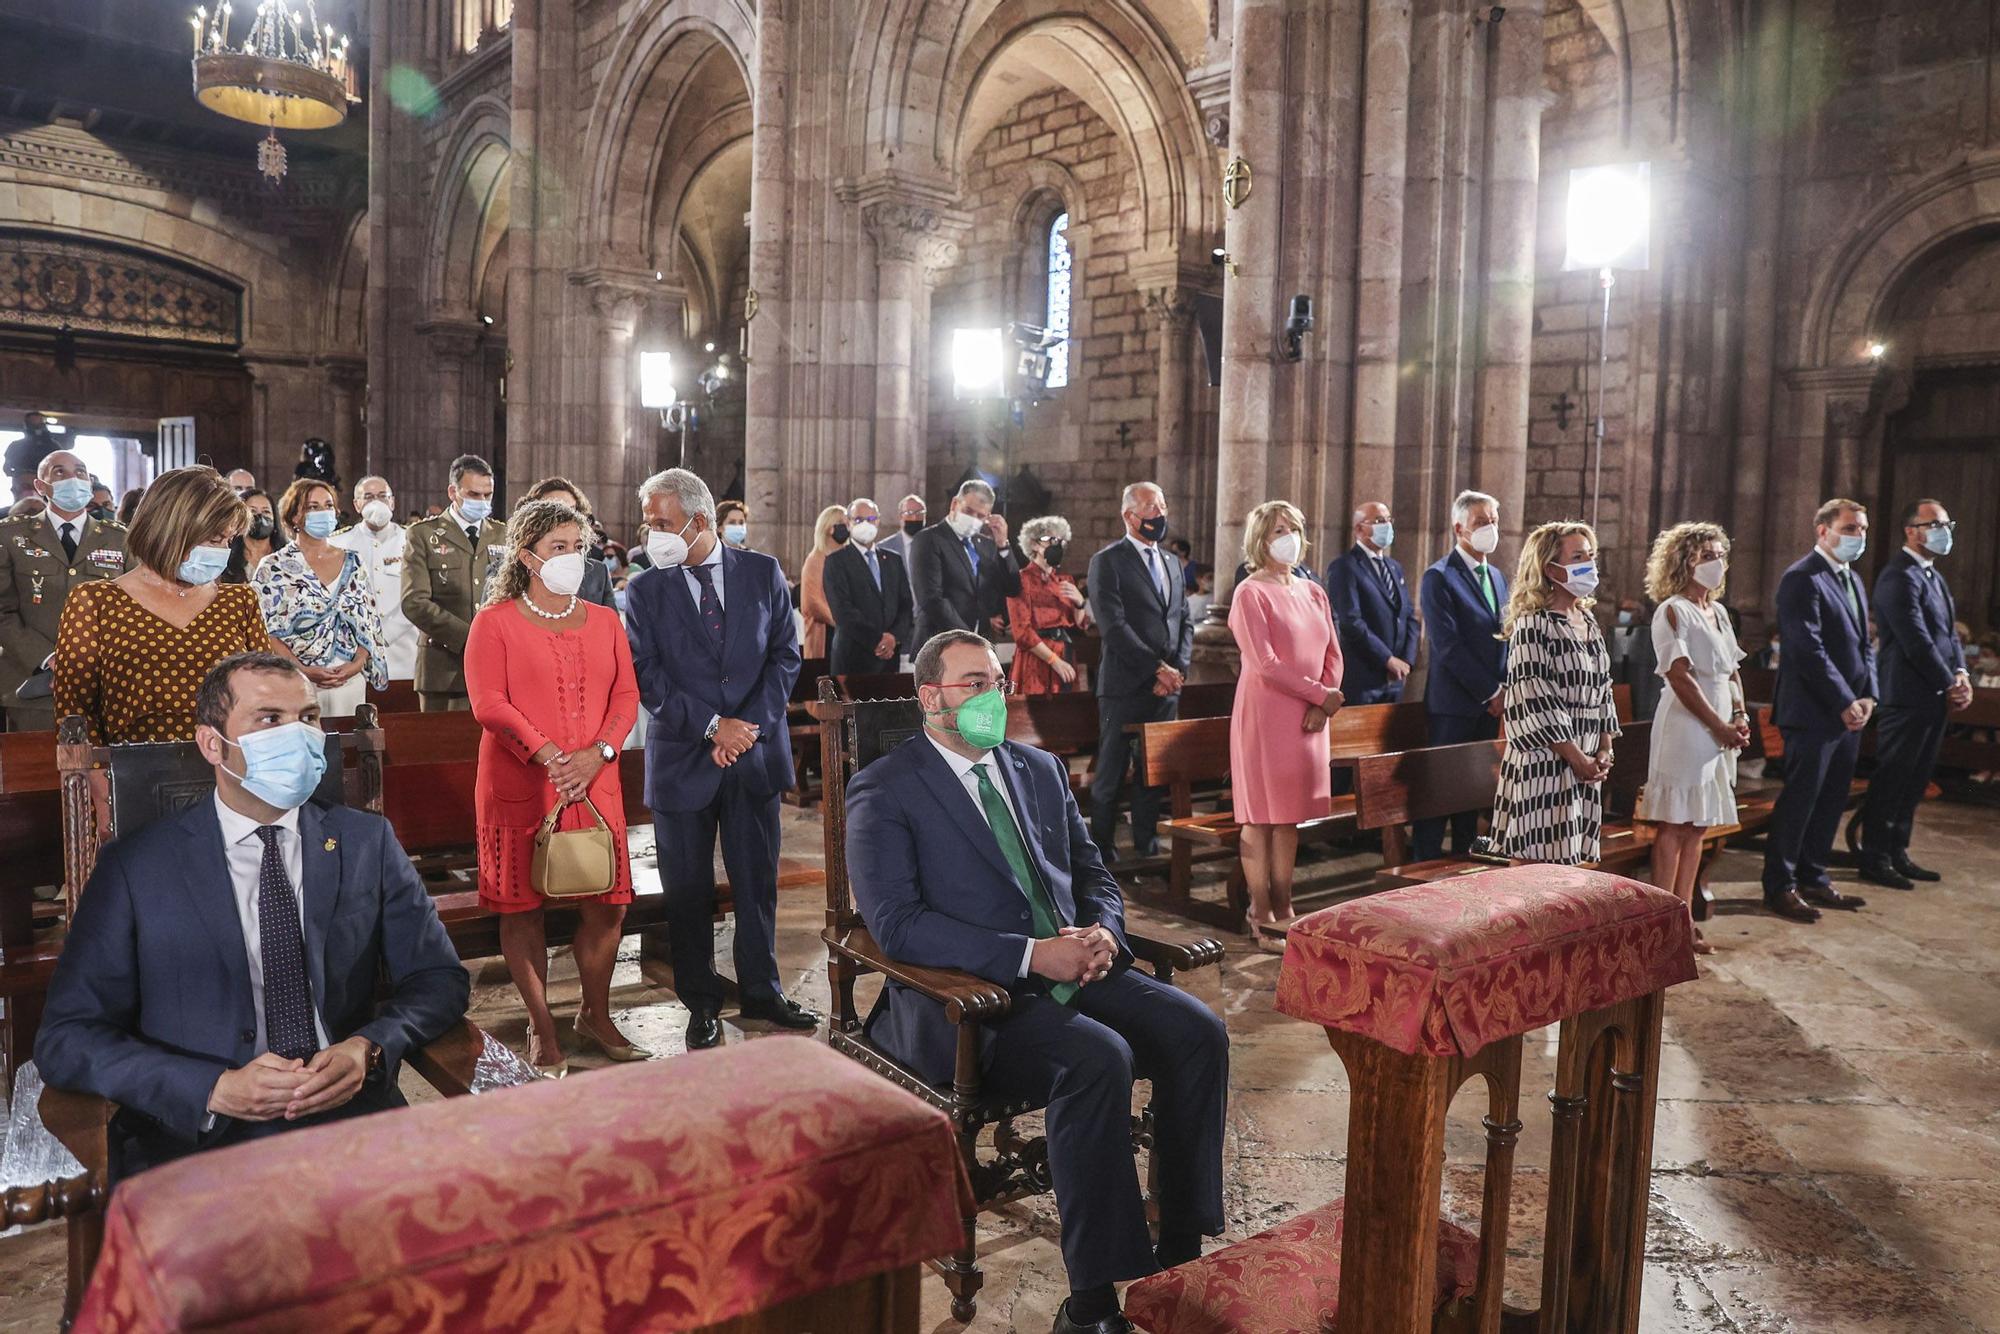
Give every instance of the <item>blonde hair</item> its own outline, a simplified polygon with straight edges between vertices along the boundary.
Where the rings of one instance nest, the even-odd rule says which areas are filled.
[[[1280,518],[1288,520],[1299,534],[1301,543],[1299,563],[1304,563],[1310,546],[1305,536],[1305,521],[1301,511],[1288,501],[1276,500],[1261,504],[1251,511],[1246,521],[1243,553],[1251,574],[1263,569],[1268,562],[1268,550],[1273,528]]]
[[[485,606],[495,606],[523,597],[528,591],[532,576],[521,557],[557,528],[573,525],[583,529],[585,519],[576,509],[557,501],[537,500],[525,502],[516,508],[509,520],[506,531],[507,556],[491,580]]]
[[[1718,524],[1703,522],[1683,522],[1667,529],[1657,536],[1650,551],[1645,572],[1645,586],[1649,597],[1657,604],[1684,593],[1691,584],[1693,567],[1699,563],[1701,549],[1711,541],[1720,543],[1726,556],[1731,545],[1726,533]],[[1711,591],[1714,597],[1721,597],[1724,588],[1720,586]]]
[[[836,546],[831,537],[831,531],[835,524],[846,522],[847,510],[843,505],[835,504],[825,507],[819,514],[814,525],[814,550],[823,553],[833,551]]]
[[[314,489],[325,490],[332,500],[336,516],[340,508],[340,494],[333,484],[318,478],[299,478],[290,483],[278,504],[277,515],[289,530],[295,533],[303,531],[302,510]]]
[[[247,528],[248,508],[218,471],[203,464],[168,470],[152,482],[139,503],[126,536],[126,551],[140,564],[165,577],[173,578],[192,548],[221,532],[231,539]]]
[[[1556,521],[1541,525],[1530,532],[1524,542],[1503,616],[1500,637],[1508,638],[1522,619],[1548,609],[1554,588],[1545,571],[1546,566],[1556,563],[1563,542],[1574,535],[1586,538],[1595,553],[1598,541],[1591,526],[1578,521]],[[1587,610],[1594,605],[1595,598],[1577,599],[1577,607]]]

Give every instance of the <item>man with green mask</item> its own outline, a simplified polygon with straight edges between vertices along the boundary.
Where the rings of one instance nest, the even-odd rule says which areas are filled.
[[[1006,677],[986,640],[956,629],[929,639],[914,659],[925,732],[859,770],[847,786],[847,864],[861,912],[882,950],[905,963],[970,971],[1010,990],[1010,1013],[984,1030],[985,1090],[998,1100],[1045,1103],[1049,1158],[1071,1295],[1056,1316],[1055,1332],[1128,1330],[1112,1285],[1197,1257],[1202,1237],[1222,1230],[1221,1158],[1227,1078],[1227,1031],[1203,1003],[1130,967],[1121,895],[1083,821],[1061,759],[1006,739]],[[870,1039],[931,1082],[950,1080],[955,1058],[955,1029],[937,1004],[890,981],[867,1021]],[[1135,1066],[1152,1082],[1161,1240],[1153,1246],[1130,1144],[1129,1122]]]

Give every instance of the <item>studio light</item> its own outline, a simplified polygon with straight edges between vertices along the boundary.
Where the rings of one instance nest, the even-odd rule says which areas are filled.
[[[1605,429],[1605,382],[1608,365],[1608,337],[1612,294],[1617,270],[1646,270],[1650,263],[1650,164],[1640,162],[1573,168],[1570,173],[1566,217],[1565,272],[1596,270],[1602,295],[1596,416],[1594,432],[1594,476],[1590,518],[1593,526],[1598,523]]]
[[[996,328],[954,329],[952,349],[952,366],[955,398],[962,400],[1004,398],[1005,352],[1005,330]]]
[[[1880,341],[1875,341],[1868,344],[1867,352],[1871,361],[1878,363],[1884,358],[1888,349],[1886,344]]]
[[[641,352],[640,357],[640,394],[642,407],[664,411],[676,402],[677,394],[672,382],[672,356],[666,352]]]

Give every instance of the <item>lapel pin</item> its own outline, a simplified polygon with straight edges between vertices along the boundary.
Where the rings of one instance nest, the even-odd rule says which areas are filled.
[[[329,837],[324,840],[323,847],[324,851],[331,852],[335,850],[337,846],[337,841],[334,837]]]

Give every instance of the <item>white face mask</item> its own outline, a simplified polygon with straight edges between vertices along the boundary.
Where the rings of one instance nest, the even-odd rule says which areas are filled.
[[[564,597],[574,595],[580,589],[586,569],[584,553],[572,552],[543,560],[540,567],[539,576],[545,587],[554,595]]]
[[[1698,563],[1692,570],[1692,578],[1704,588],[1712,591],[1722,587],[1728,564],[1722,558]]]
[[[1595,561],[1566,566],[1555,565],[1551,568],[1563,570],[1567,577],[1557,581],[1572,596],[1580,599],[1590,596],[1598,586],[1599,578]]]
[[[1469,545],[1477,552],[1487,556],[1497,549],[1500,535],[1497,523],[1488,523],[1472,530],[1467,539]]]
[[[374,500],[365,504],[361,511],[364,522],[372,530],[382,530],[393,521],[393,511],[389,504],[380,500]]]
[[[1288,568],[1297,565],[1301,553],[1301,536],[1294,532],[1288,532],[1271,539],[1268,548],[1270,558]]]
[[[985,526],[983,521],[962,511],[954,511],[949,517],[947,521],[952,530],[963,540],[970,539]]]
[[[681,535],[694,522],[691,518],[679,533],[649,532],[646,548],[648,557],[656,568],[669,569],[679,567],[685,563],[690,553],[688,544]]]
[[[862,520],[852,524],[850,528],[850,537],[855,543],[865,547],[874,545],[879,531],[877,523],[872,520]]]

